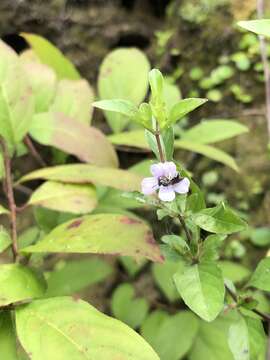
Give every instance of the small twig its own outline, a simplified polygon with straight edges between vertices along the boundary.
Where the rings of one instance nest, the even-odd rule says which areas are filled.
[[[40,155],[36,149],[33,143],[29,137],[30,136],[26,136],[24,139],[24,143],[27,147],[29,151],[32,155],[33,157],[36,161],[41,167],[45,167],[47,166],[45,162]]]
[[[161,141],[159,126],[157,120],[156,123],[156,131],[154,133],[156,140],[159,154],[160,160],[161,162],[165,162],[165,157],[162,146]]]
[[[189,243],[190,245],[192,241],[192,238],[190,233],[186,225],[184,218],[183,219],[182,215],[178,214],[178,218],[183,228]]]
[[[266,111],[267,121],[269,139],[270,137],[270,71],[268,63],[267,48],[266,42],[263,36],[259,36],[260,42],[260,48],[261,56],[263,64],[265,80],[266,101]],[[264,17],[264,0],[257,0],[257,10],[258,18],[261,19]]]
[[[0,136],[0,145],[2,149],[3,153],[4,164],[5,170],[5,178],[4,180],[5,184],[6,196],[8,201],[10,213],[11,232],[12,242],[12,249],[14,261],[15,262],[17,261],[18,253],[17,235],[16,212],[16,207],[13,190],[11,170],[11,163],[8,148],[4,139]]]

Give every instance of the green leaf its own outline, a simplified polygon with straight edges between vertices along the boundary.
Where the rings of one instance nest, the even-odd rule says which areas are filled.
[[[197,108],[207,102],[207,99],[193,98],[189,98],[181,100],[172,107],[170,111],[167,126],[171,126],[189,113],[196,109]]]
[[[33,92],[33,94],[35,105],[35,113],[43,112],[48,111],[50,106],[53,101],[56,91],[57,80],[55,72],[49,67],[41,63],[33,61],[25,61],[21,56],[20,58],[24,71],[26,73]]]
[[[200,257],[201,262],[202,261],[214,261],[219,259],[219,250],[222,244],[226,237],[226,235],[222,235],[217,234],[213,235],[209,235],[203,242],[203,245]]]
[[[31,33],[21,33],[20,35],[28,42],[41,62],[53,68],[57,75],[59,79],[64,79],[62,78],[74,80],[80,79],[80,74],[71,62],[64,56],[60,50],[56,48],[53,44],[46,39],[41,36]]]
[[[103,100],[94,102],[93,105],[94,107],[107,111],[116,112],[118,113],[126,116],[132,118],[138,113],[138,109],[131,101],[120,99],[114,99],[110,100]]]
[[[90,185],[66,184],[52,181],[48,181],[43,184],[36,190],[32,194],[28,202],[28,205],[37,205],[55,210],[60,211],[68,212],[78,214],[85,214],[91,212],[97,205],[97,198],[95,189]]]
[[[32,253],[41,252],[45,252],[86,253],[91,253],[133,256],[138,259],[145,257],[153,261],[163,261],[158,246],[155,242],[153,235],[150,229],[143,221],[123,215],[113,214],[99,214],[95,215],[91,215],[71,220],[57,227],[40,241],[35,245],[22,249],[23,252],[28,252]]]
[[[99,166],[106,166],[117,167],[118,163],[117,156],[113,148],[104,135],[97,129],[86,124],[77,121],[61,113],[47,112],[49,113],[44,113],[36,114],[33,118],[30,130],[30,135],[38,142],[44,145],[53,146],[63,151],[76,156],[82,161],[92,163]]]
[[[224,305],[224,300],[225,290],[221,271],[215,263],[206,262],[187,267],[182,271],[180,271],[174,275],[174,279],[177,289],[186,305],[198,315],[206,321],[213,321],[221,311]]]
[[[31,89],[28,83],[27,75],[24,71],[17,55],[10,47],[0,40],[0,122],[0,135],[2,135],[12,149],[22,140],[28,131],[30,126],[34,109],[34,100]]]
[[[252,286],[258,289],[266,291],[270,291],[270,257],[265,257],[267,258],[262,259],[257,266],[256,269],[248,283],[249,286]]]
[[[174,132],[173,127],[169,127],[164,133],[163,131],[162,137],[164,145],[166,158],[167,161],[172,161],[174,152]]]
[[[149,73],[149,82],[150,84],[152,97],[154,98],[154,101],[163,101],[164,81],[162,73],[157,69],[152,69]]]
[[[238,313],[238,316],[234,323],[230,326],[229,331],[228,343],[231,350],[233,354],[235,360],[246,360],[257,359],[261,352],[265,353],[266,349],[266,337],[264,331],[263,326],[260,320],[244,316]]]
[[[140,185],[142,178],[142,176],[137,175],[127,170],[118,169],[102,167],[86,164],[73,164],[69,165],[64,165],[40,169],[30,173],[21,178],[20,182],[23,182],[38,179],[44,179],[53,181],[57,181],[65,183],[84,184],[91,184],[107,186],[125,191],[133,191],[140,190]]]
[[[192,216],[195,224],[204,230],[214,233],[219,234],[229,234],[245,230],[247,226],[245,222],[237,215],[227,206],[223,202],[221,204],[215,207],[202,210]]]
[[[54,298],[35,301],[26,306],[22,306],[16,310],[16,321],[18,337],[22,345],[27,352],[31,354],[31,360],[64,359],[81,360],[89,359],[109,360],[107,359],[140,360],[159,360],[159,358],[150,346],[135,332],[126,325],[115,319],[109,317],[103,314],[87,303],[81,300],[77,300],[67,297]]]
[[[149,147],[155,155],[155,157],[161,161],[158,147],[155,135],[149,131],[147,130],[145,130],[145,137],[147,141]],[[161,146],[164,152],[164,145],[162,139],[161,140]]]
[[[140,148],[145,150],[150,149],[146,139],[145,138],[145,134],[144,130],[131,130],[133,131],[128,131],[111,135],[109,136],[108,137],[112,144],[116,145],[132,147]]]
[[[242,21],[238,22],[238,25],[243,28],[250,31],[255,33],[259,35],[264,35],[262,36],[270,37],[270,20],[268,19],[262,19],[260,20]]]
[[[233,312],[228,312],[210,323],[204,321],[200,321],[199,331],[194,344],[189,355],[189,360],[200,360],[204,359],[211,360],[232,360],[234,359],[228,345],[228,332],[230,325],[234,322],[235,317]]]
[[[95,95],[93,90],[87,81],[83,79],[77,80],[72,80],[64,79],[58,82],[55,97],[53,102],[50,108],[50,111],[55,112],[61,112],[77,121],[87,124],[90,124],[93,110],[92,107]]]
[[[112,298],[111,306],[112,310],[114,316],[128,325],[134,329],[138,328],[142,323],[147,315],[149,309],[149,305],[147,301],[143,298],[134,298],[135,294],[135,291],[132,285],[126,283],[118,286],[114,292]]]
[[[237,165],[235,161],[230,155],[223,151],[212,146],[203,144],[196,143],[192,141],[182,140],[176,140],[175,143],[175,148],[179,148],[187,150],[193,152],[198,153],[216,161],[228,166],[234,170],[239,171],[238,165]]]
[[[8,210],[4,207],[1,205],[0,206],[0,215],[7,214],[9,214],[9,210]]]
[[[238,135],[248,132],[248,128],[245,126],[235,121],[229,120],[212,120],[208,121],[203,121],[199,124],[184,132],[183,131],[182,138],[183,140],[192,141],[196,143],[203,144],[210,144],[231,138]]]
[[[133,258],[125,256],[123,256],[119,258],[119,259],[122,265],[125,269],[129,275],[129,276],[133,277],[143,268],[147,261],[146,259],[143,259],[139,262],[134,260]]]
[[[11,313],[8,311],[1,311],[0,314],[0,342],[1,356],[3,360],[18,360],[16,346],[16,336],[12,321]]]
[[[67,295],[71,295],[80,291],[87,287],[101,282],[107,278],[108,276],[112,274],[112,267],[106,262],[98,258],[87,258],[89,259],[71,260],[67,261],[58,265],[56,269],[49,273],[47,280],[48,288],[47,286],[46,297],[58,296]]]
[[[169,112],[173,106],[181,100],[181,92],[177,86],[168,81],[169,80],[165,77],[163,93],[164,101]]]
[[[7,230],[2,226],[0,226],[0,253],[4,251],[11,245],[12,241],[10,236]]]
[[[44,283],[38,279],[38,277],[30,269],[18,264],[5,264],[0,266],[0,306],[8,305],[9,304],[20,301],[40,297],[44,294]]]
[[[137,106],[143,101],[146,95],[148,87],[148,72],[150,68],[149,62],[143,52],[135,48],[122,48],[111,51],[105,58],[101,65],[98,80],[98,87],[99,95],[101,100],[122,99],[130,102]],[[105,112],[106,119],[114,132],[120,132],[127,126],[130,121],[129,117],[120,114],[109,112]]]
[[[243,281],[247,278],[248,278],[250,274],[250,270],[244,266],[238,263],[235,263],[231,261],[222,260],[224,261],[219,261],[218,265],[222,271],[223,277],[230,280],[234,283],[242,282]]]
[[[183,358],[192,347],[198,330],[199,322],[195,315],[188,311],[182,311],[175,315],[171,316],[162,311],[155,311],[145,320],[142,326],[141,331],[142,336],[150,343],[157,352],[161,360],[178,360]]]
[[[270,245],[270,228],[268,227],[263,227],[259,228],[256,228],[251,230],[250,239],[253,245],[260,247],[264,247]]]
[[[155,281],[157,285],[158,285],[162,292],[170,302],[173,302],[179,299],[179,295],[177,291],[176,287],[173,281],[173,278],[174,274],[184,268],[184,263],[180,261],[176,262],[167,261],[162,264],[153,264],[152,267],[152,273]]]

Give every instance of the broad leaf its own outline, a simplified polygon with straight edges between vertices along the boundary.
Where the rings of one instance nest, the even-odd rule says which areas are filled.
[[[247,225],[241,218],[237,215],[227,206],[223,202],[217,206],[212,208],[204,209],[193,215],[193,220],[197,226],[209,232],[220,234],[229,234],[241,231],[246,229]]]
[[[269,245],[270,245],[270,228],[268,227],[259,227],[261,228],[256,228],[251,230],[250,237],[250,241],[256,246],[261,247],[265,247]]]
[[[47,286],[46,296],[48,297],[66,295],[71,295],[82,290],[87,287],[103,281],[112,273],[112,267],[106,262],[98,258],[87,258],[89,259],[71,260],[58,264],[57,268],[48,274],[47,282],[48,288]]]
[[[223,261],[219,261],[218,265],[222,271],[223,277],[230,280],[234,283],[238,283],[243,281],[247,279],[250,275],[250,270],[246,267],[241,264],[234,262],[226,260],[221,260]]]
[[[4,207],[1,205],[0,206],[0,215],[5,214],[9,214],[9,210],[8,210]]]
[[[21,33],[20,35],[25,38],[25,39],[30,45],[41,62],[49,66],[54,69],[59,79],[63,79],[64,78],[74,80],[80,79],[80,74],[71,62],[62,54],[60,50],[55,47],[54,45],[44,38],[38,35],[30,33]]]
[[[90,185],[66,184],[52,181],[48,181],[43,184],[36,190],[32,194],[28,202],[28,205],[37,205],[51,209],[59,211],[68,212],[78,214],[85,214],[90,212],[96,207],[97,203],[97,198],[95,189]]]
[[[3,360],[18,360],[16,346],[16,336],[14,327],[12,321],[11,313],[6,310],[0,312],[0,342],[1,356]]]
[[[270,257],[265,257],[267,258],[262,259],[257,266],[255,271],[252,276],[248,284],[249,285],[261,290],[268,291],[270,292]]]
[[[219,250],[222,244],[226,237],[226,235],[222,235],[217,234],[213,235],[209,235],[203,242],[200,258],[201,261],[214,261],[219,259]]]
[[[137,106],[143,101],[146,95],[148,87],[148,72],[150,68],[150,65],[144,53],[135,48],[120,48],[122,49],[117,49],[108,54],[101,65],[98,80],[98,86],[99,96],[101,100],[121,99],[129,101]],[[120,114],[109,112],[105,112],[106,119],[114,132],[119,132],[125,128],[130,121],[129,117],[124,116]]]
[[[12,243],[11,238],[9,234],[6,229],[2,226],[0,226],[0,253],[7,249],[11,244]]]
[[[112,296],[111,305],[113,315],[120,320],[124,322],[128,325],[134,329],[138,328],[142,323],[147,315],[149,308],[148,303],[145,298],[139,298],[135,297],[135,291],[132,285],[126,283],[118,286],[114,292]]]
[[[210,323],[204,321],[200,321],[199,331],[194,344],[189,355],[189,360],[200,360],[204,359],[211,360],[234,360],[233,356],[228,345],[228,331],[230,326],[235,319],[235,315],[231,310]]]
[[[131,101],[127,100],[117,99],[114,99],[110,100],[103,100],[92,103],[94,107],[107,111],[115,112],[123,115],[127,117],[133,118],[138,112],[138,109]]]
[[[173,125],[176,122],[200,106],[207,102],[207,99],[193,98],[189,98],[181,100],[172,107],[170,111],[169,116],[168,123],[165,125],[169,126]]]
[[[196,143],[192,141],[182,140],[176,140],[175,143],[175,148],[179,148],[193,152],[198,153],[209,158],[226,165],[236,171],[240,171],[239,170],[238,166],[235,161],[230,155],[223,151],[219,149],[209,145],[202,144]]]
[[[2,41],[0,41],[0,122],[0,133],[12,148],[21,141],[29,129],[34,109],[34,100],[31,89],[28,83],[27,75],[23,70],[22,66],[16,53]]]
[[[140,184],[143,177],[126,170],[102,167],[98,167],[93,165],[83,164],[72,164],[70,165],[65,165],[46,168],[34,171],[24,176],[20,181],[23,182],[38,179],[44,179],[53,181],[57,181],[65,183],[84,184],[92,184],[106,186],[126,191],[133,191],[140,190]]]
[[[57,80],[55,72],[49,67],[44,64],[38,62],[30,61],[25,61],[24,58],[21,58],[23,68],[26,73],[33,92],[33,94],[35,105],[35,113],[44,112],[48,110],[52,102],[55,95],[56,89]]]
[[[56,112],[61,112],[77,121],[79,121],[86,124],[90,124],[93,110],[92,105],[94,98],[94,92],[87,81],[82,79],[80,80],[73,80],[63,79],[58,83],[55,96],[54,101],[49,111]]]
[[[262,19],[260,20],[242,21],[238,22],[238,25],[243,28],[247,30],[251,31],[259,35],[270,37],[270,20],[268,19]]]
[[[139,262],[130,257],[123,256],[119,258],[119,260],[126,271],[130,277],[134,277],[144,266],[147,262],[147,260],[145,259],[143,259]]]
[[[192,141],[196,143],[203,144],[210,144],[231,138],[238,135],[248,132],[248,128],[238,122],[230,120],[211,120],[209,121],[203,121],[199,124],[184,132],[183,131],[182,138],[183,140]]]
[[[107,254],[132,256],[138,259],[145,257],[151,260],[160,262],[164,261],[150,229],[143,221],[122,215],[112,214],[98,214],[96,215],[90,215],[69,221],[57,227],[40,241],[35,245],[22,249],[23,252],[28,252],[32,253],[39,252],[45,252],[88,253]]]
[[[87,303],[81,300],[77,300],[67,297],[54,298],[36,301],[26,306],[22,306],[16,310],[16,321],[18,337],[22,345],[27,352],[31,354],[31,360],[65,359],[80,360],[90,359],[109,360],[107,359],[136,360],[159,360],[159,358],[151,347],[135,332],[126,325],[115,319],[109,317],[103,314]]]
[[[176,315],[170,316],[166,313],[162,311],[155,311],[146,319],[142,326],[141,331],[142,335],[153,347],[159,355],[161,360],[177,360],[182,359],[191,348],[196,337],[199,323],[195,315],[188,311],[182,311],[177,313]]]
[[[266,337],[264,331],[263,326],[260,320],[252,318],[238,314],[237,318],[229,328],[229,333],[228,342],[230,349],[233,354],[235,360],[245,360],[258,359],[258,357],[261,353],[265,354],[266,350]]]
[[[224,300],[225,290],[221,271],[215,263],[206,262],[199,264],[193,265],[185,268],[184,271],[180,271],[174,275],[174,279],[177,289],[186,305],[198,315],[206,321],[213,321],[221,311],[224,305]]]
[[[178,298],[179,300],[179,294],[173,281],[173,278],[174,274],[184,267],[184,263],[180,261],[176,262],[165,261],[163,264],[153,264],[152,267],[152,271],[154,279],[157,284],[168,300],[172,302],[177,300]]]
[[[0,266],[0,306],[8,305],[9,304],[20,301],[40,297],[43,295],[45,289],[44,284],[30,269],[18,264],[5,264]]]
[[[113,144],[119,146],[124,146],[140,148],[145,150],[149,150],[150,149],[148,144],[145,138],[144,131],[145,130],[131,130],[133,131],[128,131],[120,133],[110,135],[108,138],[111,142]]]
[[[82,161],[94,164],[100,166],[106,166],[117,167],[118,163],[117,156],[113,148],[104,135],[97,129],[86,124],[77,121],[61,113],[48,112],[44,113],[36,114],[33,119],[30,130],[30,135],[38,142],[44,145],[53,146],[63,151],[76,156]]]

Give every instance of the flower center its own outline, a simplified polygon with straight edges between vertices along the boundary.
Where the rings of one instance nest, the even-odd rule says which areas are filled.
[[[158,178],[158,184],[159,186],[163,186],[168,187],[166,186],[174,185],[178,183],[182,180],[179,173],[176,173],[178,174],[174,177],[162,176]]]

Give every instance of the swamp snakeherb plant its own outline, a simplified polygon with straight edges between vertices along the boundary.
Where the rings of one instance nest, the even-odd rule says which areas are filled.
[[[95,102],[93,106],[123,115],[125,119],[143,127],[148,144],[156,158],[149,170],[149,176],[144,178],[130,171],[117,169],[118,161],[116,153],[108,139],[97,129],[90,126],[85,104],[93,102],[93,94],[89,85],[66,58],[46,40],[31,34],[23,34],[36,52],[19,56],[4,43],[0,42],[0,125],[2,165],[2,179],[7,207],[0,205],[0,214],[10,219],[11,231],[2,226],[0,230],[0,250],[5,256],[5,264],[0,264],[0,354],[3,359],[62,360],[66,359],[113,360],[166,360],[157,337],[150,335],[149,328],[165,319],[162,314],[154,314],[142,327],[141,336],[124,323],[100,312],[88,303],[70,295],[76,291],[77,276],[75,262],[69,267],[70,287],[60,287],[61,267],[49,277],[44,269],[49,269],[50,253],[85,253],[130,256],[137,260],[148,259],[156,263],[175,262],[176,268],[171,279],[181,298],[191,311],[181,313],[188,323],[194,325],[192,339],[199,328],[198,319],[206,326],[220,316],[226,321],[227,359],[263,359],[266,349],[266,337],[262,321],[269,322],[269,316],[258,308],[252,289],[270,291],[269,268],[269,257],[262,260],[249,280],[241,290],[236,289],[233,283],[224,277],[219,266],[219,250],[227,236],[245,229],[247,224],[224,202],[213,208],[206,208],[204,195],[188,173],[173,159],[174,147],[174,124],[207,101],[195,98],[180,100],[168,110],[164,98],[164,81],[161,73],[155,69],[149,72],[151,92],[150,102],[135,106],[131,101],[114,99]],[[155,209],[159,220],[166,217],[181,229],[177,234],[167,234],[161,238],[163,244],[158,247],[149,224],[128,211],[97,211],[97,190],[102,191],[102,187],[110,187],[124,192],[124,201],[135,201]],[[57,147],[57,157],[63,158],[63,151],[87,163],[47,167],[26,174],[17,182],[13,181],[16,176],[12,172],[13,158],[27,147],[39,164],[45,166],[30,138],[44,145]],[[24,236],[17,236],[17,216],[31,206],[35,208],[35,221],[41,225],[41,230]],[[15,190],[24,188],[23,182],[39,179],[47,180],[32,193],[26,204],[20,206],[16,205]],[[103,260],[92,260],[80,260],[84,265],[84,274],[89,269],[103,280],[111,270]],[[178,347],[172,359],[177,360],[186,355],[192,344]],[[57,212],[49,213],[40,212],[40,208],[71,213],[59,219]],[[50,67],[46,66],[41,47],[50,51]],[[139,323],[131,319],[130,326],[136,328]],[[74,100],[79,91],[81,95],[79,103]],[[127,310],[132,314],[136,303]],[[43,76],[29,76],[35,71]],[[223,356],[223,350],[216,357]],[[139,305],[142,312],[146,308]]]

